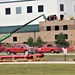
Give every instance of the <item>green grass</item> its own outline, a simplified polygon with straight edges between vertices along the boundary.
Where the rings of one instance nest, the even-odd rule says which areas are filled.
[[[45,58],[49,60],[47,61],[64,61],[65,59],[65,55],[61,55],[57,54],[58,55],[45,55]],[[71,59],[75,59],[75,55],[66,55],[66,60],[69,61]]]
[[[75,75],[75,65],[73,64],[36,64],[38,65],[34,64],[21,64],[19,65],[0,65],[0,75]]]
[[[7,65],[1,64],[0,67],[0,75],[75,75],[75,64],[24,64],[14,65],[16,64]],[[50,61],[60,61],[60,60],[64,61],[64,55],[60,55],[59,54],[55,55],[45,55],[45,58],[49,60]],[[75,57],[75,55],[68,55],[66,56],[67,60],[72,59],[74,59]]]

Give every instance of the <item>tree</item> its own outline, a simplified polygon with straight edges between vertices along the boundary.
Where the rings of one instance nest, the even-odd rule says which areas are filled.
[[[28,40],[26,41],[29,43],[26,43],[30,46],[39,46],[41,44],[46,43],[48,42],[43,42],[40,36],[38,36],[36,41],[34,42],[32,37],[29,36]]]
[[[68,47],[69,45],[69,44],[66,40],[66,39],[65,35],[61,32],[57,37],[55,42],[59,47],[59,45],[63,47]]]
[[[43,42],[40,36],[38,36],[36,42],[36,46],[37,46],[43,43]]]
[[[33,44],[33,38],[29,36],[28,41],[28,45],[32,46]]]

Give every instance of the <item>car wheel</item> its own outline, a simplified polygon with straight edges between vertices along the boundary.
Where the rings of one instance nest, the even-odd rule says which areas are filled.
[[[8,49],[7,54],[7,55],[11,55],[11,53]]]
[[[53,54],[54,52],[54,50],[52,50],[49,52]]]

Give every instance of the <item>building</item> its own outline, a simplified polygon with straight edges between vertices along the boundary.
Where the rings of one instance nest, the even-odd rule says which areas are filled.
[[[40,34],[42,35],[40,35],[43,40],[53,44],[56,43],[53,41],[55,41],[57,37],[61,32],[65,35],[66,39],[66,42],[67,40],[70,44],[71,45],[75,44],[75,20],[62,20],[60,21],[50,21],[44,22],[40,22],[40,28],[39,26],[40,30]],[[43,36],[43,34],[44,34],[44,35]]]
[[[1,2],[0,5],[0,37],[1,37],[7,33],[11,32],[12,31],[18,27],[23,25],[28,22],[42,14],[45,14],[47,18],[52,15],[56,15],[58,20],[59,21],[50,21],[44,22],[44,21],[43,17],[41,17],[28,25],[22,29],[13,34],[11,34],[13,35],[2,42],[18,43],[21,43],[26,42],[29,36],[33,37],[35,41],[36,39],[39,35],[40,35],[44,41],[45,41],[49,42],[54,43],[55,39],[55,35],[56,36],[59,34],[59,31],[56,31],[58,30],[62,30],[60,32],[64,32],[64,33],[66,36],[67,40],[71,43],[72,43],[73,38],[70,37],[72,36],[68,36],[68,32],[69,33],[71,29],[72,33],[74,30],[74,20],[69,20],[72,18],[74,19],[75,17],[75,0],[67,0],[69,1],[61,0],[47,0],[49,1],[45,0],[29,0],[27,1],[19,1],[5,2]],[[47,34],[48,36],[49,30],[51,33],[52,34],[54,34],[54,36],[50,36],[46,37]],[[56,28],[58,29],[56,30],[54,32],[52,31],[53,25]],[[69,31],[68,27],[69,29],[70,27],[67,26],[70,25],[68,26],[73,25],[73,30],[72,27]],[[66,27],[66,31],[63,29],[62,29],[64,25],[65,29]],[[50,26],[51,28],[51,30],[50,31],[49,29]],[[71,32],[69,35],[72,35]],[[64,21],[61,20],[65,19],[64,20]],[[44,30],[43,28],[44,26]],[[59,29],[57,28],[61,28]],[[43,34],[44,32],[44,36]],[[44,38],[46,39],[43,39]]]
[[[22,25],[38,16],[42,14],[44,14],[48,17],[50,15],[54,15],[55,13],[58,17],[58,19],[62,19],[64,15],[65,19],[67,19],[67,20],[71,17],[69,16],[74,16],[75,18],[75,1],[73,0],[67,0],[69,1],[61,0],[47,0],[49,1],[45,0],[31,0],[33,1],[29,0],[31,1],[27,0],[29,1],[19,1],[5,2],[1,2],[0,5],[0,26],[9,26]],[[44,21],[42,17],[37,20],[31,23],[32,24],[39,24],[39,21]]]

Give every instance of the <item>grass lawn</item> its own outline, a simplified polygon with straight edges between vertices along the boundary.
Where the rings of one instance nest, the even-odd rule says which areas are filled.
[[[34,64],[25,64],[15,65],[11,64],[13,65],[0,65],[0,75],[75,75],[75,65],[73,64],[36,64],[38,65]]]
[[[45,55],[45,58],[49,60],[47,61],[64,61],[65,59],[65,55],[61,55],[57,54],[58,55]],[[69,61],[71,59],[75,59],[75,55],[66,55],[66,60]]]
[[[9,65],[1,64],[0,67],[0,75],[75,75],[75,64],[36,64],[38,65],[34,64],[21,64],[17,65],[13,64]],[[50,61],[60,61],[60,60],[64,61],[64,55],[60,55],[58,54],[56,55],[45,55],[45,58],[49,59],[47,60]],[[67,55],[66,58],[67,60],[75,58],[75,55]]]

